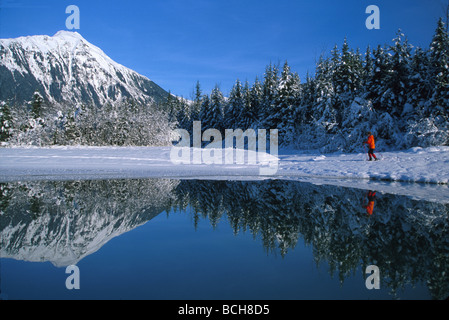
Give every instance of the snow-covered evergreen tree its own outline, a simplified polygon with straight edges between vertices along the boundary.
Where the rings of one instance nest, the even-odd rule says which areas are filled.
[[[30,100],[31,109],[34,119],[36,119],[41,118],[41,117],[43,114],[43,109],[42,111],[43,105],[43,98],[41,94],[40,94],[38,90],[36,90],[33,95],[31,102]]]
[[[340,54],[336,46],[332,52],[332,58],[330,62],[329,70],[332,74],[332,80],[335,93],[333,104],[336,114],[336,121],[339,125],[343,120],[344,109],[348,107],[361,88],[363,72],[363,65],[359,50],[355,53],[350,48],[346,38],[345,38]]]
[[[359,95],[363,92],[363,87],[365,74],[364,65],[364,60],[361,53],[359,48],[357,48],[355,52],[351,54],[351,58],[350,62],[353,72],[352,91],[354,95],[354,96]]]
[[[316,74],[315,81],[316,101],[314,107],[314,118],[319,126],[322,126],[328,133],[332,133],[338,124],[337,119],[337,113],[334,107],[335,89],[333,83],[333,64],[331,60],[320,57],[319,61],[316,68]]]
[[[368,45],[366,50],[364,59],[363,64],[362,82],[361,84],[362,96],[364,93],[365,95],[369,85],[369,80],[371,76],[373,73],[374,63],[372,54],[371,47]]]
[[[43,104],[43,99],[39,92],[35,90],[32,99],[29,103],[31,110],[27,108],[21,108],[21,110],[16,110],[15,119],[19,119],[21,120],[15,123],[14,134],[12,138],[12,143],[15,144],[24,145],[43,146],[48,145],[51,139],[48,133],[51,128],[47,128],[46,120],[43,114],[42,106]]]
[[[5,142],[10,138],[12,134],[13,124],[13,120],[10,108],[8,104],[6,102],[0,101],[0,142]]]
[[[373,52],[373,64],[372,73],[368,75],[367,84],[367,88],[368,92],[367,98],[373,102],[374,108],[381,110],[386,110],[386,108],[383,99],[384,94],[387,89],[386,84],[387,79],[391,71],[390,66],[390,57],[388,53],[385,48],[379,45]]]
[[[191,109],[190,115],[193,120],[198,120],[199,115],[201,108],[203,94],[201,88],[200,82],[198,80],[195,87],[194,99],[190,109]]]
[[[410,74],[410,84],[408,98],[408,102],[413,108],[414,112],[410,114],[411,116],[414,114],[418,117],[425,117],[431,115],[428,109],[430,96],[432,91],[428,71],[429,64],[428,57],[425,51],[418,47],[415,51],[411,59]]]
[[[243,87],[243,99],[244,103],[240,121],[239,126],[242,130],[246,130],[249,128],[251,128],[255,120],[256,114],[256,108],[253,104],[253,98],[251,89],[248,81],[245,81],[245,83]]]
[[[442,19],[440,19],[434,36],[431,43],[429,51],[429,75],[431,80],[433,91],[432,98],[432,102],[434,105],[433,113],[448,115],[449,113],[449,37]]]
[[[278,67],[273,65],[270,63],[266,68],[264,77],[263,86],[263,94],[262,103],[263,101],[262,107],[260,111],[260,119],[261,125],[266,128],[270,127],[270,123],[266,123],[268,119],[272,113],[273,106],[275,98],[277,94],[277,90],[279,81],[279,72]]]
[[[292,73],[287,61],[284,64],[279,81],[272,107],[271,112],[265,122],[267,129],[279,129],[280,143],[283,145],[287,145],[291,143],[294,137],[296,114],[298,110],[300,94],[300,81],[298,75]]]
[[[163,103],[163,107],[169,116],[169,118],[171,121],[175,121],[176,118],[177,120],[178,111],[179,113],[178,108],[177,97],[174,97],[169,90],[165,103]]]
[[[385,110],[393,116],[399,117],[402,113],[405,105],[407,101],[407,97],[409,90],[411,74],[411,51],[412,49],[403,33],[399,29],[397,36],[394,40],[394,45],[390,48],[391,54],[390,69],[386,76],[385,83],[385,91],[383,99],[383,103]]]
[[[342,47],[341,54],[339,54],[337,49],[334,49],[332,59],[334,70],[333,75],[333,79],[335,91],[337,95],[344,95],[351,94],[356,91],[360,88],[360,83],[361,63],[359,60],[359,55],[352,52],[346,39],[345,39]]]
[[[225,99],[218,85],[212,90],[210,97],[210,111],[206,120],[206,124],[207,128],[213,128],[222,131],[225,129],[224,124],[224,117]]]
[[[242,83],[238,79],[232,88],[224,110],[223,126],[227,129],[234,129],[241,128],[243,121],[243,117],[245,105],[245,100]]]
[[[193,121],[199,120],[199,112],[194,111],[186,104],[178,103],[179,105],[177,108],[176,120],[180,129],[184,129],[192,133],[192,125]]]
[[[71,145],[76,144],[80,144],[80,140],[81,136],[80,128],[77,122],[78,114],[78,110],[76,109],[71,109],[65,117],[63,125],[64,133],[64,139],[65,143],[67,143]],[[62,119],[62,114],[58,117]]]
[[[260,127],[261,116],[264,103],[263,99],[264,97],[263,86],[259,79],[256,77],[255,81],[250,90],[250,104],[248,108],[248,114],[250,115],[251,119],[250,123],[256,127]]]
[[[206,130],[210,128],[217,128],[213,126],[217,123],[214,123],[216,116],[216,111],[212,107],[210,95],[204,95],[202,99],[201,109],[199,115],[199,119],[201,122],[203,131],[204,130]]]
[[[315,80],[310,76],[307,71],[305,83],[301,87],[301,93],[300,106],[298,110],[296,119],[297,127],[301,128],[301,126],[308,123],[312,120],[313,116],[313,107],[316,101],[316,89]]]

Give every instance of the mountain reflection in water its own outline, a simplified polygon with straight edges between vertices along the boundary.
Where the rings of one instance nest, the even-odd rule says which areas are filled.
[[[328,265],[330,276],[338,276],[342,282],[361,266],[376,264],[382,272],[382,284],[394,292],[408,285],[420,283],[427,287],[432,299],[446,299],[449,295],[449,205],[435,202],[417,201],[408,197],[363,190],[280,180],[245,181],[174,180],[166,179],[144,179],[140,180],[110,180],[18,182],[0,184],[0,223],[1,245],[0,257],[33,262],[48,261],[59,267],[75,264],[98,250],[111,239],[143,225],[161,213],[180,212],[191,214],[194,228],[202,220],[207,220],[213,228],[223,219],[227,219],[235,234],[249,232],[260,241],[268,254],[279,254],[285,258],[299,242],[313,248],[314,262],[318,265],[324,262]]]

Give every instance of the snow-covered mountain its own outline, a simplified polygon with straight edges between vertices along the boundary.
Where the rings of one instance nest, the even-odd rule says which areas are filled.
[[[16,104],[21,104],[30,100],[35,90],[39,91],[46,101],[53,103],[88,104],[102,105],[109,102],[113,103],[127,98],[131,98],[144,104],[165,99],[168,93],[152,81],[134,71],[115,62],[100,49],[87,41],[78,32],[60,31],[52,37],[44,35],[21,37],[13,39],[0,39],[0,100],[8,100]]]

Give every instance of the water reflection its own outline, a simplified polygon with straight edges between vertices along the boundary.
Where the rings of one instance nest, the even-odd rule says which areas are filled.
[[[367,215],[370,216],[374,213],[374,208],[376,196],[376,192],[371,190],[369,191],[366,193],[367,204],[361,206],[366,210]]]
[[[169,209],[172,201],[173,191],[179,182],[170,180],[112,180],[106,181],[44,182],[32,182],[0,184],[1,199],[0,203],[1,257],[29,261],[49,261],[59,267],[75,264],[83,258],[99,249],[112,238],[129,231],[147,222],[165,210]]]
[[[288,255],[300,242],[312,246],[316,265],[327,263],[331,277],[337,275],[342,282],[361,266],[376,264],[382,272],[382,284],[395,292],[407,285],[421,283],[426,285],[432,298],[440,299],[449,297],[449,205],[440,203],[413,200],[407,197],[362,190],[279,180],[253,181],[211,181],[156,179],[137,180],[78,181],[72,182],[29,182],[0,184],[0,207],[1,257],[29,261],[49,261],[58,267],[75,264],[88,255],[92,254],[113,238],[134,229],[164,212],[177,211],[192,215],[195,229],[201,220],[208,220],[214,229],[220,220],[227,219],[234,233],[250,232],[255,238],[260,239],[268,254]]]

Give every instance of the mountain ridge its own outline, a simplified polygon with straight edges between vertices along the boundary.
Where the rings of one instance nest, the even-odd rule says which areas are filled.
[[[166,91],[148,78],[114,61],[100,48],[90,43],[80,33],[62,30],[53,36],[43,35],[25,36],[8,39],[0,39],[0,100],[10,101],[14,104],[23,104],[28,102],[36,90],[41,93],[45,101],[54,104],[73,104],[100,105],[119,102],[123,100],[131,99],[143,104],[148,104],[164,101],[168,95]]]

